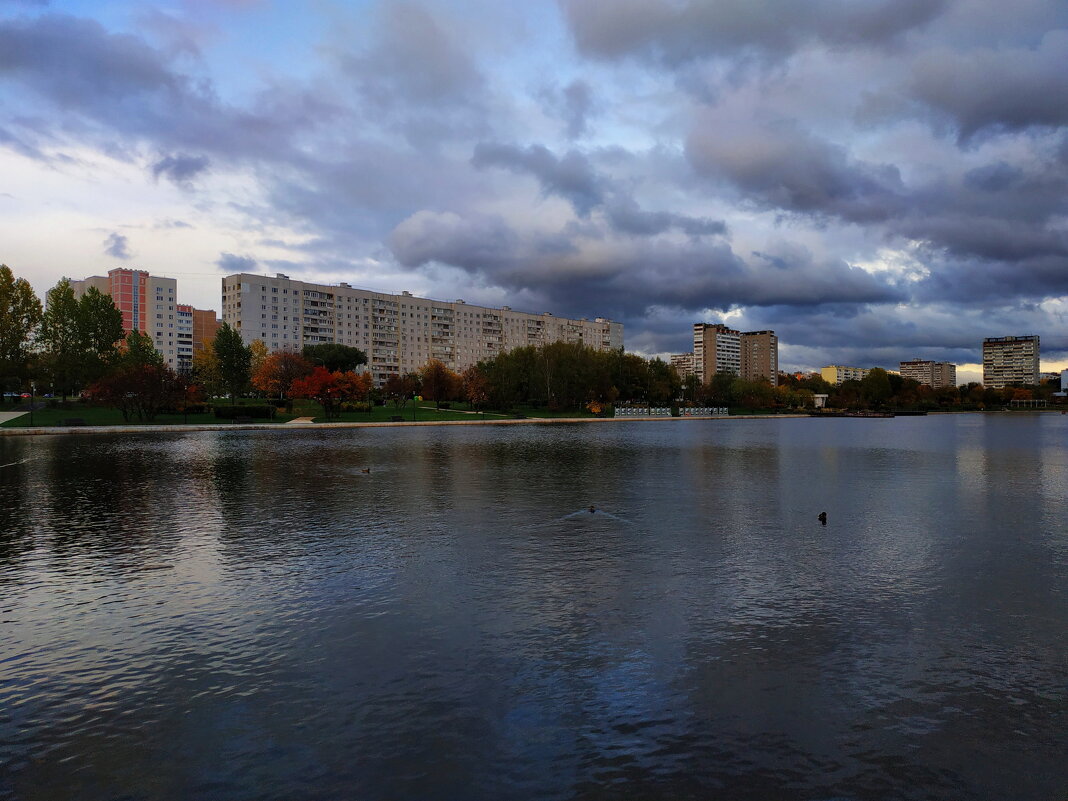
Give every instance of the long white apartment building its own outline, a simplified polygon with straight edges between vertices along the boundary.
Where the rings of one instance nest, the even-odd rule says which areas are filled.
[[[492,308],[469,304],[462,300],[450,302],[417,297],[408,292],[393,294],[356,288],[346,283],[327,285],[294,280],[280,273],[272,278],[242,272],[222,278],[222,320],[239,331],[247,344],[260,338],[270,351],[298,351],[306,345],[334,343],[360,348],[368,355],[368,368],[378,384],[391,375],[417,371],[433,358],[458,371],[517,347],[561,341],[584,344],[603,351],[623,348],[623,325],[604,318],[574,319],[515,311],[507,306]]]
[[[859,381],[864,379],[869,372],[871,368],[866,368],[838,365],[830,365],[820,369],[820,375],[824,381],[835,386],[840,386],[843,382],[853,380]]]
[[[952,363],[918,359],[900,362],[900,373],[903,377],[913,379],[922,385],[927,385],[933,388],[950,387],[956,387],[956,365]]]

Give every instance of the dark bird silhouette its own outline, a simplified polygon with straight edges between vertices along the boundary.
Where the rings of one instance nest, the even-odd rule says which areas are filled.
[[[590,507],[589,505],[588,511],[591,513],[595,513],[596,511],[596,507],[592,505]]]
[[[822,525],[826,526],[827,522],[827,514],[825,511],[818,514],[818,519]]]
[[[371,469],[369,468],[364,468],[366,469],[362,469],[361,472],[367,474],[371,473]]]

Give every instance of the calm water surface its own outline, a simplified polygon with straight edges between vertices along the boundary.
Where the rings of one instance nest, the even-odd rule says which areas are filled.
[[[848,420],[691,421],[582,425],[0,438],[0,797],[20,799],[1035,799],[1063,801],[1068,793],[1068,419],[1057,414]]]

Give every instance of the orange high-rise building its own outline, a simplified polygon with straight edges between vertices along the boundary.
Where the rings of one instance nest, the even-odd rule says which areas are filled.
[[[107,276],[95,276],[69,282],[79,298],[91,287],[111,296],[116,308],[122,313],[123,327],[126,332],[138,331],[151,337],[156,348],[162,355],[166,364],[173,369],[184,369],[190,365],[195,337],[194,322],[198,313],[215,319],[215,311],[199,312],[188,306],[179,306],[176,300],[176,279],[153,276],[145,270],[118,268],[109,271]],[[206,321],[202,326],[207,329]]]

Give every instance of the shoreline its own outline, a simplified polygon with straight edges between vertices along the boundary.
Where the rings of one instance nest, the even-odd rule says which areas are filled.
[[[326,422],[254,423],[198,425],[161,425],[65,426],[6,428],[0,426],[0,436],[29,436],[128,433],[178,433],[208,431],[269,431],[396,427],[443,426],[487,426],[545,424],[656,422],[699,420],[786,419],[808,418],[808,414],[777,414],[773,415],[738,415],[667,417],[627,417],[541,418],[477,420],[377,422]]]

